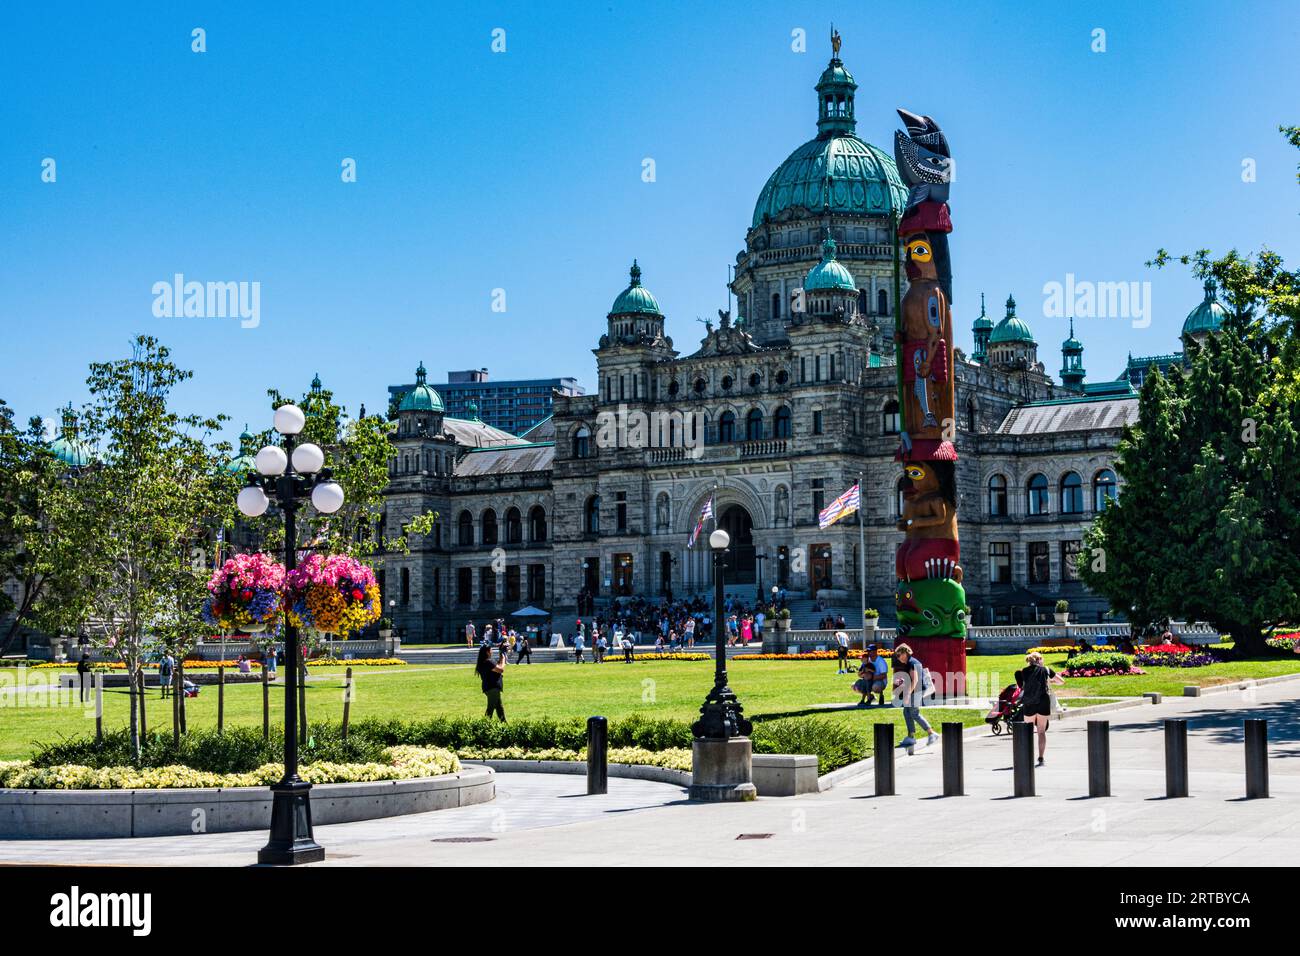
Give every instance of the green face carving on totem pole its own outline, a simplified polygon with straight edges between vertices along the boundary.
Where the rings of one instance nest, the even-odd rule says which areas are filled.
[[[896,592],[896,603],[899,638],[910,637],[948,637],[965,638],[967,631],[967,614],[964,588],[954,580],[945,578],[899,581]]]

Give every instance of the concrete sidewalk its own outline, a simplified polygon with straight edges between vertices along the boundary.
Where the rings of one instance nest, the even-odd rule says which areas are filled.
[[[1112,799],[1087,799],[1086,719],[1076,717],[1052,723],[1046,766],[1037,772],[1037,798],[1012,799],[1011,740],[989,734],[965,738],[966,797],[941,798],[941,744],[897,756],[897,797],[874,798],[870,772],[849,780],[829,792],[736,805],[691,804],[670,785],[612,779],[607,797],[584,797],[583,778],[503,773],[497,803],[420,815],[318,828],[317,837],[329,852],[325,865],[703,865],[722,861],[753,865],[1214,865],[1288,865],[1300,855],[1300,684],[1288,682],[1209,697],[1176,699],[1099,715],[1111,721]],[[145,840],[0,842],[0,862],[247,865],[266,837],[259,833]],[[1243,719],[1269,718],[1272,800],[1244,801]],[[1188,717],[1192,797],[1164,799],[1163,717]],[[472,843],[434,842],[450,838],[476,838]]]

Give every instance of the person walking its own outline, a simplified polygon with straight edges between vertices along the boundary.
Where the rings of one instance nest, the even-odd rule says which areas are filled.
[[[1061,686],[1066,681],[1053,670],[1044,665],[1042,653],[1030,652],[1026,657],[1026,667],[1016,673],[1017,683],[1021,686],[1020,709],[1023,720],[1035,728],[1038,744],[1037,766],[1043,767],[1047,742],[1047,732],[1052,712],[1050,685]]]
[[[583,632],[580,628],[574,637],[573,643],[575,659],[575,663],[580,664],[583,662],[584,642]]]
[[[467,646],[468,647],[474,647],[476,636],[476,630],[472,621],[467,621],[464,630]]]
[[[524,634],[520,635],[516,643],[516,664],[518,664],[526,658],[531,666],[531,644],[529,636],[526,631]]]
[[[742,645],[747,647],[753,637],[753,620],[747,613],[742,619],[740,623],[740,640]]]
[[[608,641],[603,630],[595,639],[593,651],[594,662],[603,664],[605,655],[608,649]]]
[[[272,644],[264,654],[264,663],[269,681],[274,681],[277,676],[277,672],[278,650],[276,645]]]
[[[901,672],[902,681],[900,686],[904,719],[906,724],[907,734],[900,746],[910,752],[915,745],[915,728],[918,723],[927,734],[926,746],[931,746],[938,737],[920,711],[926,691],[926,674],[922,662],[913,655],[912,650],[907,644],[898,644],[894,650],[895,670]]]
[[[492,647],[485,643],[479,648],[475,671],[481,682],[481,688],[487,700],[485,717],[497,716],[503,723],[506,719],[503,707],[502,698],[504,681],[503,674],[506,664],[504,653],[500,653],[494,661]]]
[[[849,672],[847,658],[849,642],[848,636],[845,631],[840,630],[835,632],[837,659],[837,674],[844,674]]]

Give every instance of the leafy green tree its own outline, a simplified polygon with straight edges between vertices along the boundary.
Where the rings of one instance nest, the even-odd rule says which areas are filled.
[[[132,676],[142,670],[147,658],[168,646],[182,656],[203,629],[197,612],[208,565],[193,553],[232,512],[235,484],[221,468],[230,453],[226,446],[209,447],[208,441],[224,419],[180,414],[168,406],[172,390],[193,375],[172,363],[169,350],[152,337],[138,337],[131,358],[92,364],[88,381],[91,397],[85,423],[86,438],[102,452],[102,464],[84,473],[77,487],[83,522],[96,536],[87,567],[92,636],[105,651],[117,657]],[[130,734],[133,753],[139,758],[138,703],[131,695]]]
[[[1205,250],[1175,257],[1160,249],[1152,264],[1162,268],[1175,260],[1191,268],[1198,277],[1215,280],[1229,313],[1220,330],[1200,345],[1188,340],[1189,370],[1149,376],[1141,393],[1139,419],[1122,440],[1116,465],[1126,484],[1118,502],[1098,517],[1088,535],[1087,547],[1097,557],[1083,568],[1084,583],[1119,607],[1130,608],[1136,624],[1172,617],[1205,620],[1232,636],[1239,654],[1265,653],[1265,632],[1300,617],[1300,440],[1300,343],[1300,273],[1288,270],[1279,254],[1266,249],[1251,256],[1232,251],[1217,257]],[[1300,148],[1300,129],[1283,128],[1289,140]]]
[[[12,410],[0,399],[0,581],[9,582],[12,592],[0,590],[0,615],[12,615],[0,641],[0,653],[7,652],[20,632],[28,626],[52,634],[75,633],[84,616],[85,598],[81,562],[92,544],[78,518],[76,500],[79,469],[65,464],[50,451],[40,419],[32,418],[24,428],[16,425]],[[65,421],[66,437],[74,438],[70,421]]]

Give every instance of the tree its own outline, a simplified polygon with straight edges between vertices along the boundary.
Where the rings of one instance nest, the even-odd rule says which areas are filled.
[[[13,614],[0,640],[0,653],[6,653],[23,628],[32,627],[52,634],[75,633],[84,616],[84,584],[80,564],[91,544],[76,508],[77,483],[81,468],[63,463],[50,449],[40,420],[32,418],[24,429],[15,424],[12,410],[0,399],[0,581],[12,581],[14,596],[0,590],[0,615]],[[70,411],[64,413],[63,439],[76,443],[75,419]]]
[[[1177,259],[1201,278],[1215,280],[1229,311],[1221,329],[1200,346],[1188,340],[1188,370],[1149,375],[1141,393],[1138,423],[1125,432],[1116,466],[1126,483],[1120,500],[1098,517],[1088,536],[1088,550],[1100,549],[1103,562],[1091,561],[1082,574],[1087,585],[1121,607],[1130,608],[1137,624],[1173,617],[1207,620],[1231,636],[1242,655],[1265,653],[1265,631],[1300,617],[1300,402],[1300,273],[1287,270],[1281,257],[1268,249],[1245,257],[1234,250],[1216,258],[1207,249],[1175,257],[1161,249],[1151,264],[1162,268]],[[1283,128],[1291,142],[1300,148],[1300,129]]]
[[[183,653],[202,627],[197,613],[207,563],[192,560],[195,543],[229,515],[234,498],[234,482],[223,483],[221,464],[228,456],[228,448],[208,449],[207,440],[220,426],[222,419],[179,414],[167,406],[172,389],[193,375],[172,363],[169,350],[152,337],[138,337],[131,358],[92,364],[88,381],[92,400],[86,416],[86,437],[102,450],[102,464],[83,475],[78,490],[84,525],[94,530],[95,540],[88,563],[89,593],[94,639],[123,663],[129,675],[140,673],[148,653],[169,645]],[[139,759],[138,704],[131,695],[130,732],[133,754]]]

